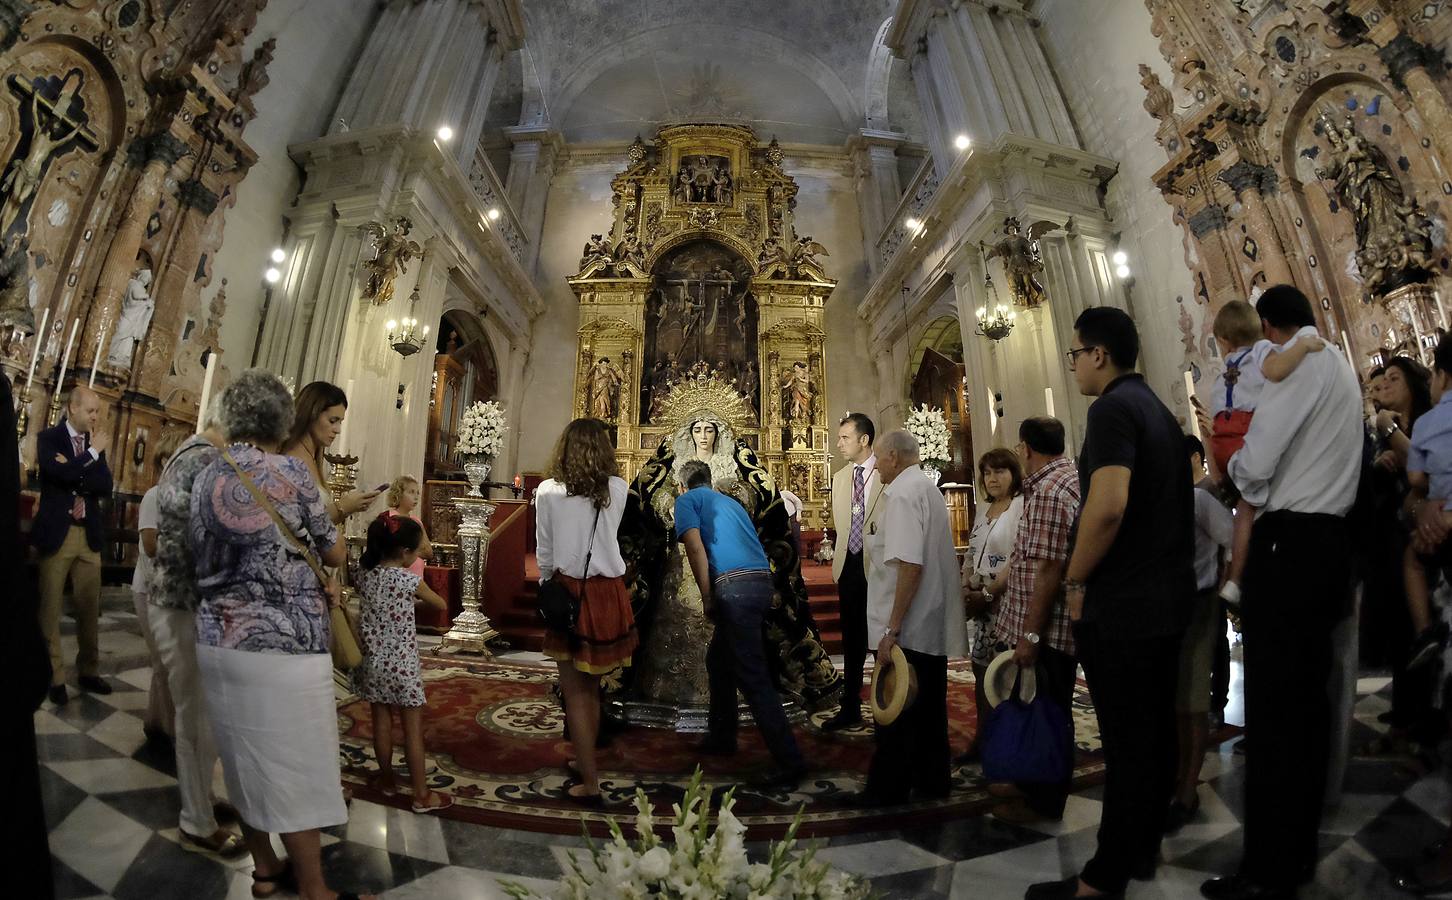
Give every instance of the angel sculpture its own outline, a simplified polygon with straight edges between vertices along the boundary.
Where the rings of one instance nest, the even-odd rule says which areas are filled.
[[[1047,221],[1039,221],[1030,226],[1026,236],[1017,218],[1010,216],[1004,220],[1004,237],[985,252],[986,259],[1002,258],[1012,297],[1017,305],[1032,308],[1043,302],[1045,298],[1045,289],[1037,276],[1045,269],[1039,249],[1039,238],[1045,234],[1063,226]]]
[[[362,230],[373,239],[376,249],[374,258],[363,263],[368,275],[363,294],[376,305],[384,305],[392,299],[397,276],[406,273],[406,263],[411,259],[422,256],[423,250],[421,246],[407,237],[413,225],[407,217],[401,216],[396,219],[393,233],[389,234],[381,223],[370,222],[362,226]]]
[[[615,256],[608,241],[600,234],[592,234],[584,247],[580,267],[581,276],[586,276],[597,268],[614,266],[615,262]]]
[[[806,236],[795,242],[789,253],[790,275],[794,278],[801,278],[803,270],[809,275],[820,279],[825,277],[825,273],[821,265],[815,257],[829,255],[825,247],[810,236]]]

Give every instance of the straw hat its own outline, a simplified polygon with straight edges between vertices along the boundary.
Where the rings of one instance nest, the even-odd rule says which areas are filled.
[[[1036,667],[1021,668],[1013,662],[1014,651],[1008,650],[997,655],[989,664],[984,675],[984,689],[986,698],[991,707],[996,707],[1011,696],[1015,677],[1020,679],[1019,698],[1024,703],[1032,702],[1036,695]]]
[[[871,707],[874,720],[878,725],[891,725],[914,701],[918,690],[916,674],[899,645],[894,644],[888,659],[878,661],[875,665],[871,682]]]

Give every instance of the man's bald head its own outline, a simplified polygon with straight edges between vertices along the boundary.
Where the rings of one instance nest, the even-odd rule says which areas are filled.
[[[78,432],[87,433],[92,431],[98,422],[101,410],[101,399],[97,393],[85,386],[77,385],[72,390],[69,396],[67,407],[67,418],[73,428]]]

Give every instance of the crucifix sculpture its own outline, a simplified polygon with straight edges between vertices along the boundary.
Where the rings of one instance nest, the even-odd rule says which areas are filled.
[[[77,146],[92,152],[99,147],[98,139],[88,126],[84,110],[84,100],[78,95],[84,79],[79,69],[71,69],[61,80],[53,76],[37,78],[28,82],[13,74],[9,80],[10,90],[19,97],[23,109],[28,110],[29,134],[23,138],[0,180],[0,193],[6,197],[0,210],[0,234],[9,234],[39,187],[51,161],[65,151]]]

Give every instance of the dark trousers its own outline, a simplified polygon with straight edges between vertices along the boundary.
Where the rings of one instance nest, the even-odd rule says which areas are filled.
[[[1132,873],[1156,860],[1174,787],[1178,758],[1177,725],[1175,704],[1182,634],[1150,638],[1120,639],[1093,624],[1082,623],[1074,628],[1079,661],[1083,666],[1099,724],[1106,772],[1104,797],[1096,854],[1082,870],[1081,878],[1097,890],[1113,893],[1124,891]]]
[[[1309,877],[1317,859],[1317,837],[1326,788],[1331,732],[1331,707],[1328,689],[1332,660],[1332,630],[1349,613],[1351,593],[1350,542],[1344,519],[1335,516],[1267,513],[1255,522],[1247,565],[1243,606],[1246,728],[1255,734],[1254,748],[1246,756],[1243,875],[1265,886],[1290,888]]]
[[[1215,622],[1216,631],[1211,679],[1211,689],[1210,712],[1222,716],[1228,703],[1231,677],[1231,663],[1230,642],[1227,629],[1227,609],[1224,601],[1217,601],[1217,612]]]
[[[923,797],[943,797],[949,793],[951,786],[951,756],[948,737],[947,688],[947,657],[926,654],[903,648],[904,656],[915,672],[918,688],[915,701],[890,725],[878,724],[875,729],[876,748],[870,764],[865,792],[874,798],[893,803],[906,802],[914,789]]]
[[[766,663],[763,629],[764,619],[772,599],[773,589],[770,573],[752,573],[718,578],[712,586],[716,607],[715,628],[707,653],[710,704],[708,718],[711,740],[734,745],[737,729],[737,690],[744,696],[768,748],[779,766],[789,769],[799,769],[805,766]]]
[[[1059,706],[1068,722],[1071,739],[1073,734],[1072,704],[1078,665],[1075,657],[1041,643],[1037,667],[1037,695],[1051,700]],[[1040,815],[1055,819],[1061,818],[1071,786],[1072,769],[1061,783],[1018,784],[1017,786],[1024,794],[1027,805]]]
[[[841,697],[842,715],[850,717],[860,715],[861,689],[867,651],[867,589],[862,552],[848,552],[837,584],[839,596],[843,639],[844,679]]]

